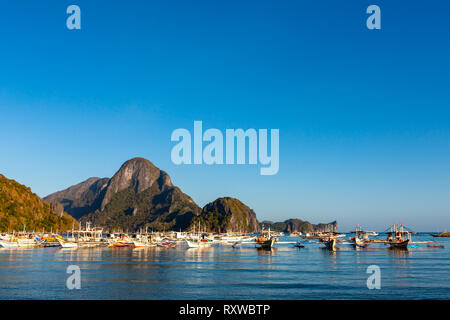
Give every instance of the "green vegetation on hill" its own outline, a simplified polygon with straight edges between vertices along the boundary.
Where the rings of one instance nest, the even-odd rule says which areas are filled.
[[[4,176],[0,174],[0,231],[5,232],[15,230],[23,230],[24,226],[29,231],[51,231],[63,231],[71,229],[74,222],[77,226],[77,222],[69,215],[61,211],[57,213],[55,209],[57,207],[45,202],[32,192],[31,189],[13,180],[8,179]]]
[[[201,215],[193,217],[190,228],[195,230],[199,229],[203,231],[214,232],[257,232],[259,229],[258,222],[254,211],[237,199],[228,197],[220,198],[206,205],[202,210]]]

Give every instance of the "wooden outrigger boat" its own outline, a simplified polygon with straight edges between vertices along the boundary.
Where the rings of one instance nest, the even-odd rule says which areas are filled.
[[[202,234],[201,236],[197,237],[193,237],[184,239],[186,242],[189,248],[200,248],[211,247],[213,240],[207,238],[208,235],[206,234]]]
[[[90,222],[86,222],[86,229],[84,230],[72,231],[72,238],[68,239],[71,242],[76,242],[78,247],[96,247],[106,245],[107,243],[106,239],[103,238],[103,229],[95,227],[91,228]]]
[[[338,239],[337,241],[338,236],[333,234],[331,234],[327,236],[319,239],[320,242],[324,243],[325,247],[325,249],[327,249],[331,251],[335,251],[336,249],[336,245],[338,241]]]
[[[336,250],[336,246],[340,241],[337,239],[340,238],[345,237],[345,234],[339,234],[332,232],[322,233],[321,237],[318,238],[319,242],[319,243],[323,243],[325,245],[324,249],[327,249],[331,251],[335,251]]]
[[[59,240],[63,239],[62,238],[60,235],[51,233],[53,234],[44,234],[41,239],[39,245],[41,247],[59,247],[60,245]]]
[[[450,237],[450,232],[443,232],[439,234],[429,234],[433,237]]]
[[[189,248],[204,248],[211,247],[212,243],[214,242],[213,240],[208,238],[210,236],[206,233],[202,233],[201,230],[200,221],[198,224],[198,229],[196,233],[195,234],[195,230],[192,231],[194,232],[188,235],[188,236],[184,238],[184,240],[187,244]]]
[[[151,247],[156,246],[156,243],[153,242],[153,239],[151,235],[138,235],[140,236],[136,238],[137,239],[132,241],[135,248],[140,248]]]
[[[407,249],[409,242],[410,244],[411,238],[411,232],[404,229],[406,228],[401,223],[398,225],[394,223],[394,224],[390,226],[390,231],[386,232],[388,236],[385,242],[387,244],[389,244],[391,249]]]
[[[371,231],[366,231],[362,230],[360,226],[357,226],[355,231],[353,233],[356,235],[354,237],[350,238],[350,243],[356,248],[366,248],[372,242],[369,238],[370,235],[377,234]]]
[[[127,234],[121,233],[117,235],[116,234],[112,234],[110,239],[108,241],[108,246],[111,247],[118,248],[125,247],[129,247],[134,245],[132,240],[129,238]]]
[[[273,236],[272,235],[269,227],[269,230],[262,230],[259,234],[257,238],[256,236],[255,242],[259,248],[264,249],[271,249],[274,244],[278,241],[277,237]]]

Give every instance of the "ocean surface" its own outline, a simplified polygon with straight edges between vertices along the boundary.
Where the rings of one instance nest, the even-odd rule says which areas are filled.
[[[0,299],[450,299],[450,238],[433,238],[426,234],[413,235],[413,242],[438,240],[445,249],[429,248],[424,244],[415,244],[407,251],[394,251],[381,244],[363,250],[342,245],[335,253],[324,250],[321,244],[304,242],[306,248],[297,248],[290,244],[281,244],[269,251],[259,250],[251,246],[232,247],[226,244],[204,249],[190,249],[183,245],[173,248],[104,248],[68,249],[52,248],[0,249]],[[69,265],[78,265],[81,271],[81,289],[68,290],[66,280],[71,275],[66,272]],[[378,265],[381,271],[381,288],[369,290],[367,286],[367,268],[371,265]],[[297,238],[283,237],[280,241],[296,241]]]

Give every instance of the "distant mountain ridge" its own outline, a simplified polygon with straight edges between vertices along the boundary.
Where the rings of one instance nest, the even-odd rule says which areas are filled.
[[[290,233],[297,232],[307,233],[314,232],[338,232],[338,225],[336,220],[330,223],[325,223],[313,224],[309,222],[298,219],[288,219],[283,222],[279,222],[265,221],[261,222],[261,227],[270,228],[275,231]]]

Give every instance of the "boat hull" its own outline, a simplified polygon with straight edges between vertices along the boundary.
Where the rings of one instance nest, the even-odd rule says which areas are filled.
[[[153,243],[143,242],[137,241],[133,241],[133,244],[135,248],[139,248],[152,247],[156,245]]]
[[[390,242],[389,244],[391,249],[407,249],[408,245],[410,240],[408,238],[407,240],[396,242]]]
[[[15,248],[19,247],[17,243],[18,242],[10,242],[8,241],[0,240],[0,247],[7,248]]]
[[[369,242],[367,242],[363,240],[356,238],[357,239],[352,239],[352,243],[353,247],[358,248],[367,248],[369,246]]]
[[[323,240],[324,244],[325,244],[325,248],[331,251],[335,251],[336,249],[336,239],[331,239],[329,240]]]
[[[63,248],[77,248],[78,246],[79,245],[75,242],[70,242],[59,240],[60,246]]]
[[[198,242],[194,242],[189,240],[185,240],[189,248],[201,248],[210,247],[211,245],[211,243],[209,242],[201,242],[203,241]]]
[[[265,249],[271,249],[273,245],[275,242],[275,238],[272,238],[270,239],[256,243],[258,244],[260,248]]]

